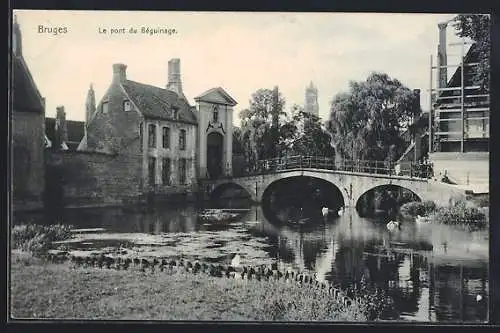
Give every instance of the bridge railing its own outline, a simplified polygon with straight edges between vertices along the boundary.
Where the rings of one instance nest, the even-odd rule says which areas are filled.
[[[266,174],[293,169],[313,169],[330,170],[350,172],[396,176],[405,176],[417,178],[432,178],[432,168],[428,165],[411,162],[404,162],[396,163],[385,161],[361,160],[346,160],[336,161],[332,158],[317,156],[289,156],[287,157],[276,158],[257,161],[257,166],[252,170],[247,171],[242,175],[255,175]]]

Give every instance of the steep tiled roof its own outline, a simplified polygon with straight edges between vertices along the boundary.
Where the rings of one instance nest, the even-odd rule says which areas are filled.
[[[14,110],[18,111],[41,112],[44,110],[43,100],[37,88],[24,60],[21,56],[12,56],[13,66],[13,106]]]
[[[66,120],[66,123],[68,135],[68,140],[67,144],[70,150],[76,150],[80,142],[84,136],[85,130],[85,123],[82,121],[78,121]],[[50,141],[54,142],[55,136],[56,135],[55,128],[55,123],[56,119],[47,117],[45,120],[45,132]]]
[[[146,117],[173,120],[173,114],[172,109],[177,107],[178,111],[177,120],[184,122],[196,124],[197,122],[196,117],[187,101],[184,99],[179,97],[175,92],[165,89],[129,80],[122,84],[122,85],[132,101]]]

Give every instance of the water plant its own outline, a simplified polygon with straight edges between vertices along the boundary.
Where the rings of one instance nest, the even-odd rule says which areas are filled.
[[[47,252],[51,247],[53,242],[67,239],[71,237],[72,226],[60,224],[52,225],[26,224],[14,225],[11,231],[12,248],[32,253],[34,255],[39,255]]]
[[[394,301],[390,296],[388,296],[384,290],[368,283],[363,280],[359,282],[350,284],[345,290],[348,296],[352,298],[357,309],[358,307],[362,312],[366,314],[368,320],[389,319],[395,319],[399,317]]]

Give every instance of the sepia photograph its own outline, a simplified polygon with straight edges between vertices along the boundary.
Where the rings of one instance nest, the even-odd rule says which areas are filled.
[[[10,50],[10,149],[9,287],[8,321],[84,321],[125,320],[152,321],[396,323],[488,323],[489,315],[490,18],[488,14],[133,11],[16,10],[12,12]]]

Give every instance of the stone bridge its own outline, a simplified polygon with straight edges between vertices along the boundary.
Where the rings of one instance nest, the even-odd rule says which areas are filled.
[[[201,184],[205,190],[205,195],[211,197],[224,188],[237,185],[247,191],[254,202],[262,202],[263,194],[270,185],[281,180],[293,177],[310,177],[324,180],[330,183],[339,189],[342,194],[345,206],[348,207],[356,207],[356,204],[363,194],[377,187],[389,185],[395,185],[409,190],[419,197],[423,201],[430,200],[439,205],[447,205],[451,199],[465,198],[465,191],[457,186],[444,183],[435,180],[424,178],[418,178],[407,176],[399,176],[384,174],[379,174],[310,168],[305,168],[279,170],[264,174],[239,177],[230,177],[213,180],[201,180]]]

